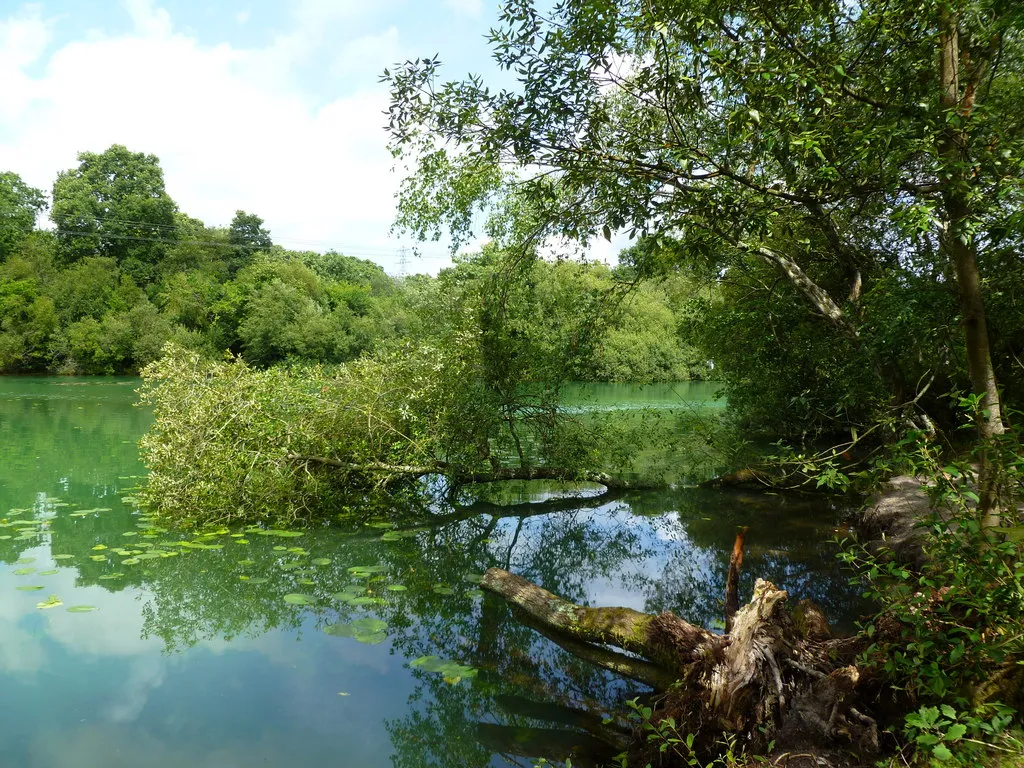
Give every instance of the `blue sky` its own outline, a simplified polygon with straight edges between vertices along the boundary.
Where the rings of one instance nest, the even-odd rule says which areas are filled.
[[[375,260],[393,271],[399,246],[412,243],[389,236],[397,182],[383,129],[388,92],[378,81],[383,68],[403,59],[439,53],[451,78],[473,71],[494,78],[484,35],[496,22],[496,3],[489,0],[230,0],[213,3],[184,0],[52,0],[30,3],[0,1],[0,170],[11,170],[48,192],[58,171],[75,166],[78,151],[101,151],[116,142],[160,157],[168,191],[183,211],[212,225],[226,225],[238,208],[263,216],[276,241],[290,248],[334,249]],[[445,247],[428,244],[414,270],[434,272],[447,263]]]

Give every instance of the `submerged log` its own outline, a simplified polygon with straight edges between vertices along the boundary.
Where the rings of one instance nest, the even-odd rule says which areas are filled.
[[[709,748],[721,732],[733,733],[742,745],[761,750],[771,742],[799,744],[840,742],[868,753],[877,748],[877,731],[873,720],[856,710],[859,669],[842,660],[852,656],[848,641],[826,639],[821,631],[801,633],[790,615],[787,593],[766,581],[757,579],[752,600],[735,613],[730,634],[719,636],[667,612],[656,616],[625,608],[592,608],[573,604],[524,579],[494,567],[485,574],[480,586],[504,598],[531,625],[591,649],[612,645],[636,655],[669,674],[675,681],[662,698],[658,717],[672,717],[684,733],[698,734],[698,745]]]

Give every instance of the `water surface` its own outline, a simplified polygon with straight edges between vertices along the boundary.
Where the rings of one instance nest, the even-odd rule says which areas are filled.
[[[549,485],[512,485],[469,507],[438,509],[433,518],[397,531],[386,523],[317,529],[290,536],[232,530],[200,538],[158,529],[139,512],[130,496],[142,473],[135,444],[151,416],[133,405],[135,380],[0,378],[0,690],[0,732],[5,764],[25,768],[232,768],[236,766],[529,766],[528,754],[586,744],[585,729],[643,687],[600,672],[514,620],[502,601],[481,594],[475,582],[486,567],[503,566],[577,602],[672,611],[710,627],[719,619],[728,553],[737,525],[751,526],[743,590],[757,574],[822,604],[832,619],[846,622],[860,606],[822,541],[837,524],[838,512],[820,501],[690,490],[647,492],[545,505],[523,503],[557,495]],[[629,408],[622,391],[591,389],[597,404]]]

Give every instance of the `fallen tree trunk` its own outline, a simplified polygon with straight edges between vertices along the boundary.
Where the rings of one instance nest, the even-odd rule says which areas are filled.
[[[719,636],[669,613],[654,616],[627,608],[592,608],[573,604],[516,575],[492,567],[484,576],[480,586],[504,599],[531,624],[548,633],[596,648],[612,645],[639,656],[666,673],[676,683],[664,694],[657,718],[673,717],[680,732],[696,734],[695,749],[710,749],[724,731],[734,735],[743,746],[763,751],[773,741],[779,746],[823,745],[837,740],[867,754],[877,749],[877,729],[873,720],[856,710],[860,671],[849,662],[858,649],[848,641],[821,638],[820,629],[811,636],[800,633],[789,612],[787,593],[766,581],[757,580],[751,601],[735,613],[730,634]]]
[[[503,467],[487,471],[470,471],[441,462],[427,465],[404,465],[379,462],[351,462],[323,456],[290,453],[285,457],[294,463],[321,465],[357,475],[379,476],[383,482],[393,479],[412,479],[434,475],[442,476],[455,486],[516,480],[548,480],[593,482],[614,490],[643,489],[657,486],[648,482],[636,481],[614,476],[604,472],[543,466]]]
[[[672,672],[681,671],[703,655],[717,653],[725,644],[723,638],[667,613],[656,616],[625,608],[587,608],[564,600],[519,576],[497,568],[491,568],[483,576],[481,587],[500,595],[513,606],[521,611],[533,622],[547,630],[583,642],[612,645],[639,655]]]

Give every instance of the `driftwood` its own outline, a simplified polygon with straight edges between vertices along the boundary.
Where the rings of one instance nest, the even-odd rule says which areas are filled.
[[[839,743],[868,754],[877,749],[877,731],[874,721],[856,709],[861,674],[850,661],[857,652],[849,641],[831,639],[821,621],[793,622],[786,593],[765,580],[757,580],[751,601],[736,612],[729,635],[716,635],[668,612],[655,616],[626,608],[592,608],[573,604],[512,573],[492,567],[484,576],[481,587],[502,597],[529,624],[575,645],[607,651],[609,644],[644,659],[651,669],[662,669],[661,680],[674,680],[661,700],[660,717],[673,717],[683,731],[698,734],[697,747],[709,747],[724,731],[734,735],[744,746],[764,750],[771,741],[778,746]],[[804,614],[814,615],[814,611],[805,605]]]

